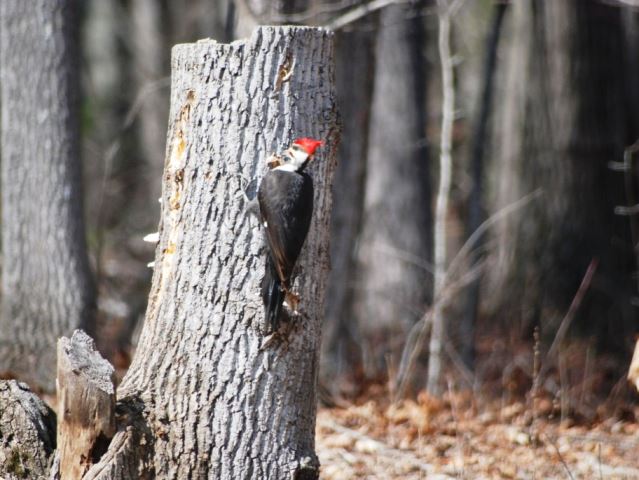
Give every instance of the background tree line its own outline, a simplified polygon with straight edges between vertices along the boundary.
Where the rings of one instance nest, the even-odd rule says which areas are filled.
[[[494,358],[511,355],[516,345],[531,345],[537,329],[544,354],[567,337],[587,340],[600,352],[615,352],[619,357],[615,380],[623,375],[637,328],[637,220],[622,208],[636,204],[637,168],[623,165],[624,150],[639,138],[639,11],[629,2],[585,0],[495,2],[487,0],[454,2],[451,33],[456,99],[453,135],[453,184],[447,217],[448,267],[453,266],[443,298],[433,298],[433,217],[439,173],[440,120],[442,113],[437,2],[358,2],[190,0],[94,0],[68,3],[53,12],[53,21],[65,25],[42,52],[31,48],[20,62],[7,53],[34,43],[16,36],[42,30],[35,24],[2,24],[1,50],[3,254],[1,343],[5,375],[22,375],[46,389],[52,388],[54,339],[81,325],[94,334],[104,354],[126,368],[146,304],[153,249],[141,239],[156,230],[168,118],[170,47],[209,36],[223,43],[247,36],[259,24],[288,23],[336,27],[336,77],[341,114],[342,136],[335,179],[331,247],[332,265],[326,302],[321,377],[341,379],[331,383],[332,394],[353,394],[370,381],[390,380],[394,389],[408,376],[409,391],[426,387],[430,312],[434,302],[442,302],[444,325],[443,366],[475,384],[490,374]],[[24,138],[11,127],[18,124],[12,102],[31,105],[34,119],[47,101],[65,111],[38,121],[38,138]],[[29,97],[17,88],[34,66],[58,70],[64,89],[33,85]]]

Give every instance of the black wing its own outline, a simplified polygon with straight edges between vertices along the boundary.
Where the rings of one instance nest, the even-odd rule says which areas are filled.
[[[258,198],[262,220],[266,225],[266,237],[271,257],[284,288],[288,288],[293,269],[308,233],[312,216],[313,206],[313,183],[309,174],[276,170],[270,170],[263,179],[258,192]]]

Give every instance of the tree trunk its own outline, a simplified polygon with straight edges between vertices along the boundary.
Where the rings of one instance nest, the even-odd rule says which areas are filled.
[[[55,413],[24,384],[13,381],[0,381],[0,478],[12,479],[19,478],[28,478],[33,479],[46,478],[55,446],[56,430]]]
[[[79,151],[79,130],[77,106],[78,88],[77,20],[74,15],[78,5],[73,0],[24,2],[20,0],[0,1],[0,89],[2,164],[1,168],[3,273],[2,278],[2,308],[0,320],[0,356],[3,370],[49,390],[53,388],[55,373],[56,339],[78,327],[91,331],[95,296],[85,245]]]
[[[491,116],[491,110],[493,106],[494,78],[497,70],[497,56],[502,23],[508,3],[497,3],[494,7],[493,17],[486,41],[483,67],[481,71],[481,87],[478,110],[472,132],[470,158],[470,174],[472,181],[472,186],[468,201],[468,211],[465,228],[465,237],[469,238],[480,226],[484,219],[483,205],[484,201],[484,157],[488,147]],[[478,312],[480,285],[479,277],[469,285],[467,292],[466,304],[460,321],[458,338],[461,344],[461,355],[465,364],[470,370],[474,370],[475,356],[475,328]],[[471,252],[469,266],[475,265],[480,256]],[[482,242],[480,240],[475,247],[478,251]]]
[[[363,336],[363,346],[369,374],[378,375],[387,372],[386,353],[398,353],[406,336],[406,332],[423,313],[432,282],[428,264],[430,257],[430,223],[431,215],[428,164],[425,145],[425,127],[424,108],[425,86],[421,53],[422,39],[421,19],[412,16],[409,8],[402,6],[391,6],[382,10],[376,48],[376,62],[366,177],[363,222],[358,251],[358,267],[354,313]]]
[[[632,250],[627,223],[613,214],[615,205],[623,204],[623,176],[608,169],[608,161],[621,159],[626,140],[625,103],[623,95],[623,34],[620,9],[594,1],[573,0],[561,2],[515,2],[513,50],[509,59],[511,75],[506,89],[503,140],[497,165],[502,186],[497,209],[502,208],[543,186],[542,196],[517,214],[509,216],[498,233],[501,261],[495,270],[499,283],[490,287],[494,311],[503,317],[521,321],[523,333],[529,336],[532,325],[539,324],[551,334],[570,304],[591,261],[597,257],[600,264],[578,318],[582,326],[593,326],[613,332],[616,341],[627,336],[618,334],[629,326],[624,319],[632,319],[630,310]]]
[[[225,45],[206,40],[174,47],[169,137],[163,182],[162,211],[154,275],[144,327],[134,360],[119,389],[119,412],[124,412],[125,424],[121,424],[107,452],[84,478],[318,478],[318,462],[314,452],[315,394],[324,292],[328,270],[328,228],[330,216],[330,191],[337,138],[331,33],[318,28],[266,27],[258,29],[249,40]],[[256,220],[246,215],[240,193],[247,186],[240,176],[255,178],[264,174],[266,157],[273,151],[281,151],[296,136],[313,136],[328,141],[310,168],[315,184],[315,207],[311,229],[301,255],[294,290],[300,294],[299,316],[293,316],[277,334],[265,338],[266,326],[260,292],[264,266],[263,234]],[[294,65],[290,79],[282,83],[277,81],[287,65]]]
[[[360,339],[356,322],[352,322],[356,258],[355,253],[362,220],[371,97],[373,84],[374,60],[373,56],[374,38],[372,32],[355,31],[336,33],[336,82],[343,128],[342,135],[349,140],[340,144],[333,192],[334,200],[331,224],[331,270],[329,278],[324,326],[324,334],[322,358],[322,378],[328,380],[323,384],[335,386],[334,378],[353,373],[361,361],[357,351]]]

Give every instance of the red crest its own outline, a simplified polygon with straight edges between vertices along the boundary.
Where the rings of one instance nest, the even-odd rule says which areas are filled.
[[[319,146],[323,145],[323,141],[318,140],[310,138],[299,138],[294,140],[293,144],[298,145],[304,149],[309,155],[313,155],[315,151]]]

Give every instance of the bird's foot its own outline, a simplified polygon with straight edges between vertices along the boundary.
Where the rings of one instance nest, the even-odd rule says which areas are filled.
[[[240,187],[238,192],[234,196],[234,198],[242,198],[244,205],[244,213],[250,216],[254,216],[259,219],[259,206],[256,195],[253,189],[253,198],[249,197],[249,193],[251,193],[251,184],[253,184],[255,180],[252,180],[241,174],[235,174],[240,180]]]
[[[287,291],[286,294],[284,303],[295,316],[299,314],[298,308],[300,300],[300,296],[290,291]]]
[[[240,173],[237,173],[233,175],[239,179],[239,190],[234,197],[241,197],[247,203],[251,203],[256,197],[254,190],[253,192],[253,198],[249,198],[249,193],[251,185],[255,182],[255,179],[252,179]]]

